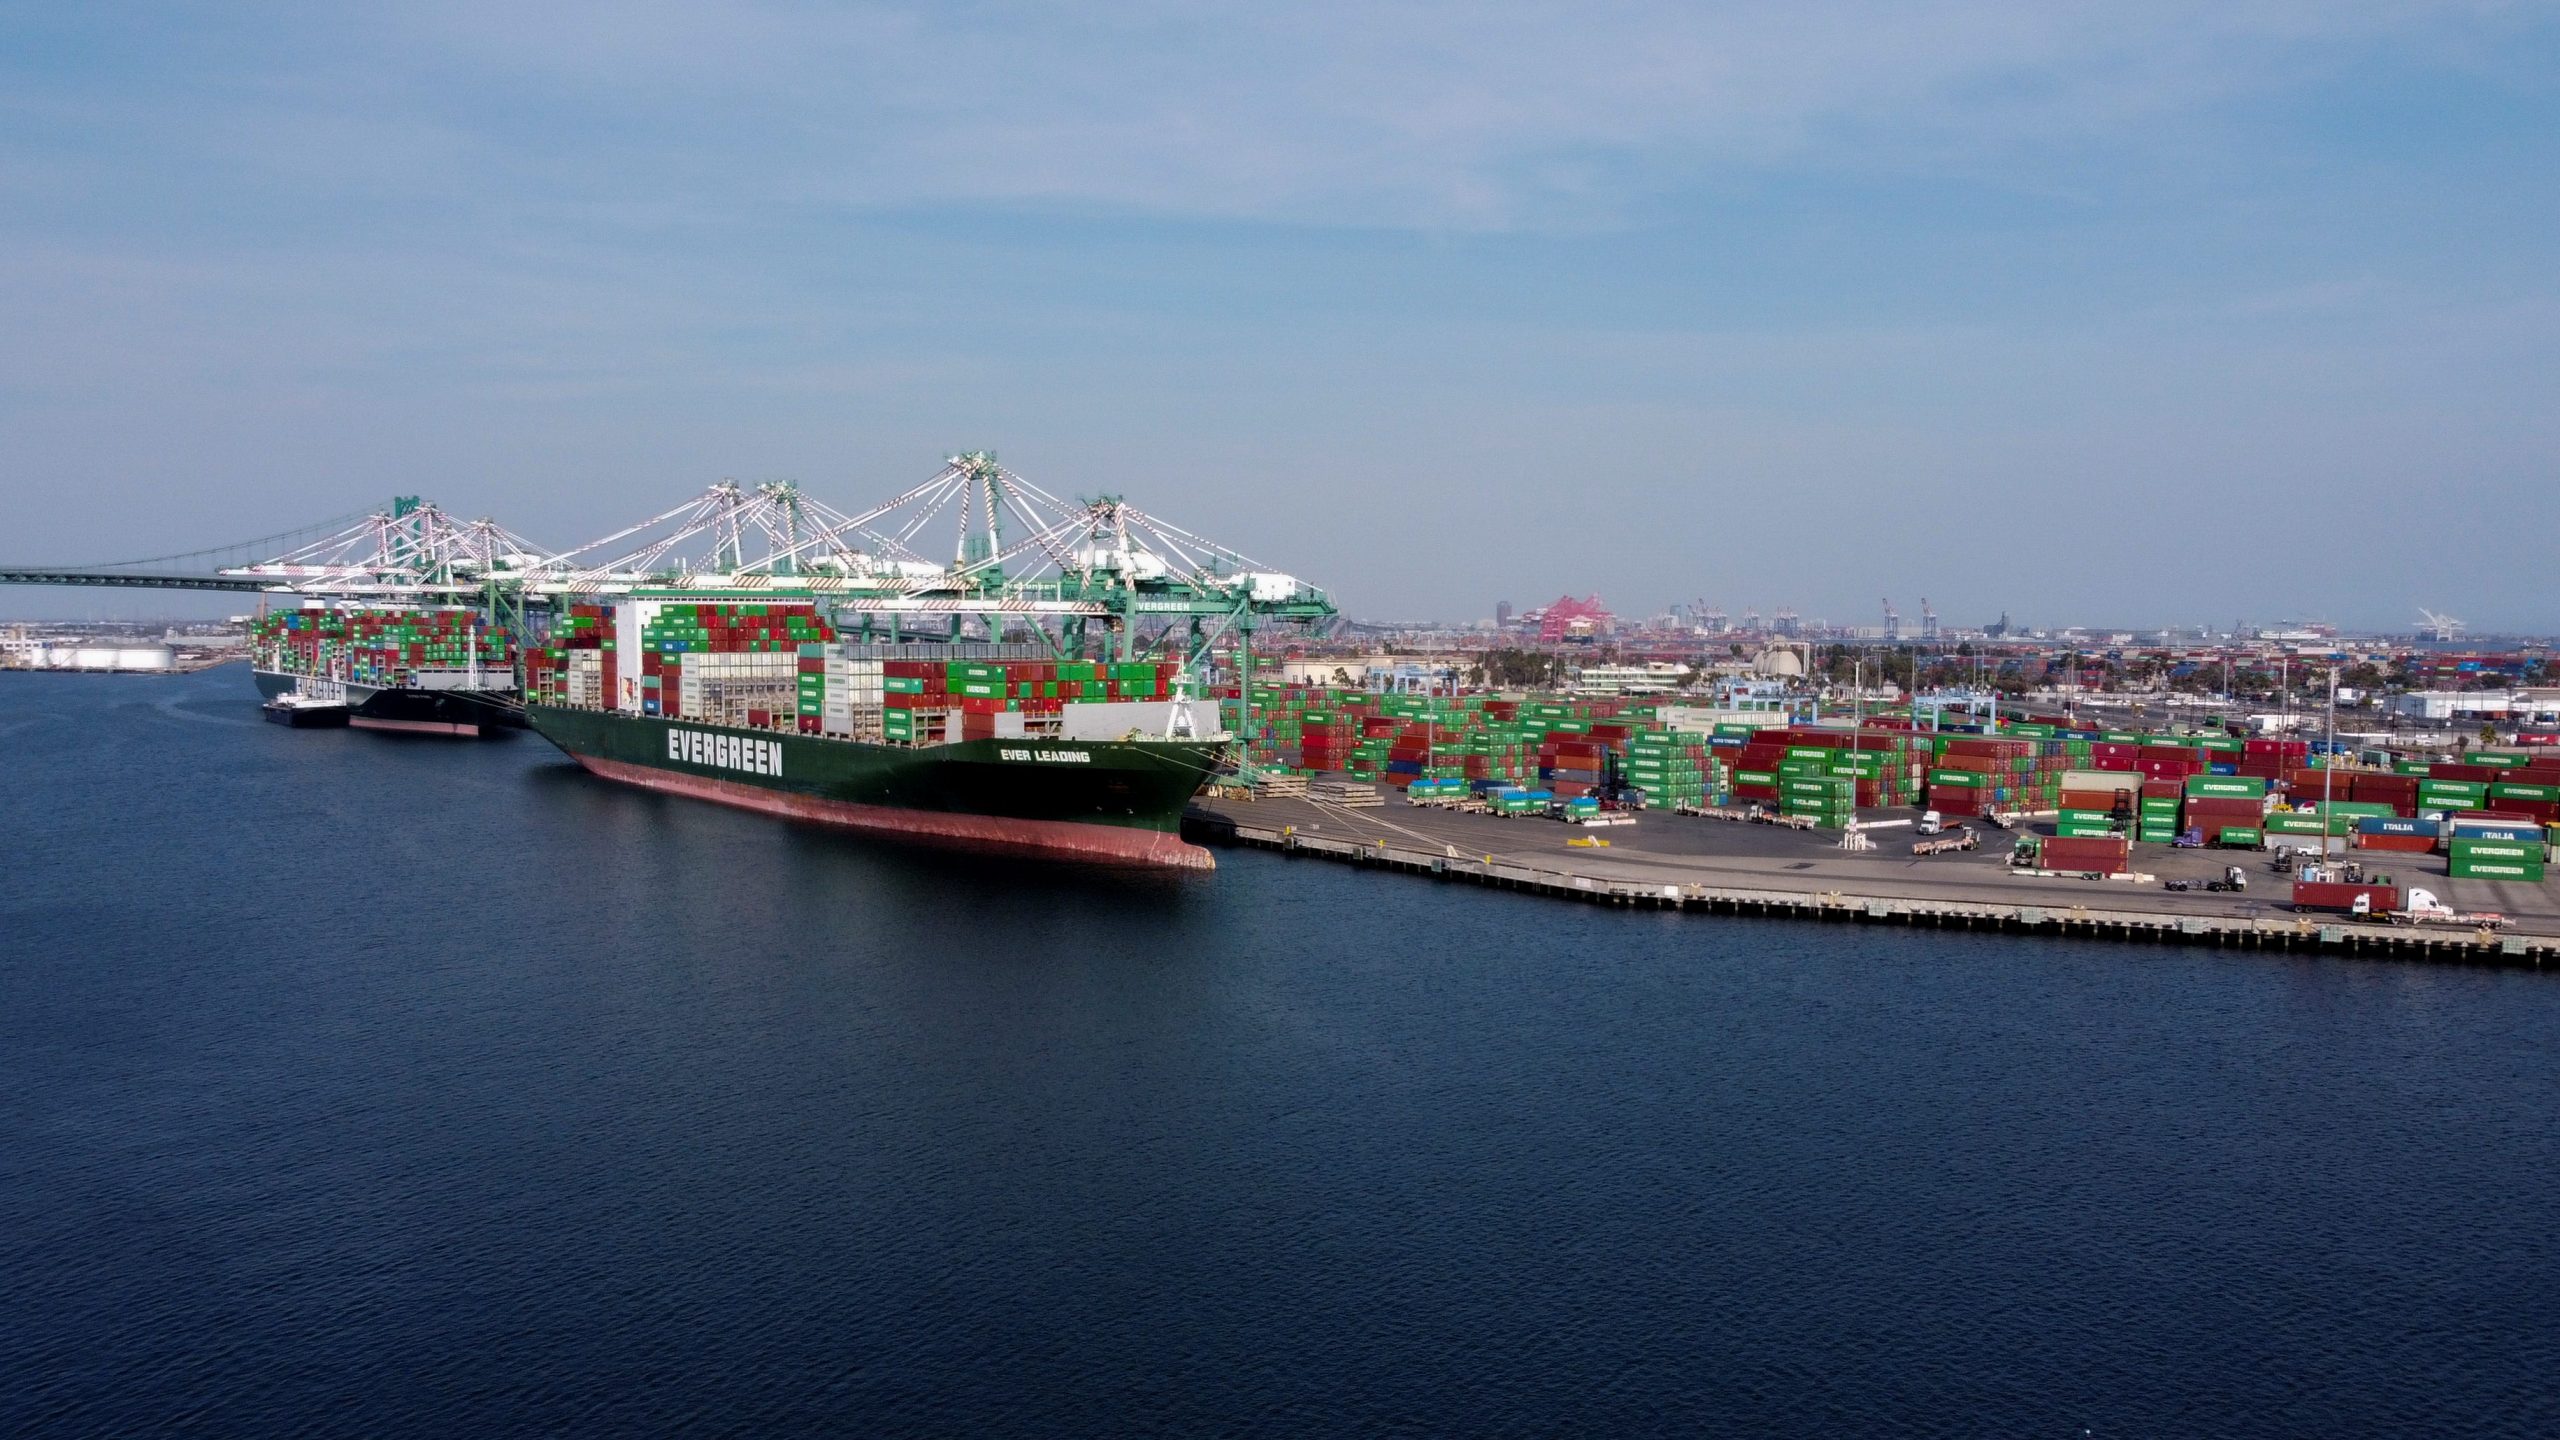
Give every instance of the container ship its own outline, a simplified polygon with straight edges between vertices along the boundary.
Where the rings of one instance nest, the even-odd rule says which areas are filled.
[[[257,618],[251,633],[252,670],[271,717],[293,726],[334,722],[333,708],[353,727],[404,733],[475,737],[524,725],[515,677],[517,653],[513,637],[466,607],[388,608],[316,604],[299,609],[271,611]]]
[[[987,647],[848,644],[810,603],[752,603],[677,594],[569,607],[545,647],[528,653],[526,714],[533,728],[588,771],[615,781],[764,812],[943,846],[1125,866],[1214,869],[1211,853],[1179,838],[1181,813],[1222,759],[1228,739],[1215,731],[1214,703],[1178,697],[1175,665],[1037,660]]]

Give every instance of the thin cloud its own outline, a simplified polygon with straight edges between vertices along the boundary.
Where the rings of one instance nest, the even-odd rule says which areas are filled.
[[[2073,144],[2116,142],[2385,43],[2459,51],[2496,33],[2498,8],[2469,4],[1822,4],[1521,6],[1517,5],[931,8],[817,16],[796,8],[754,7],[731,28],[705,20],[735,9],[655,5],[615,26],[554,10],[552,43],[526,43],[515,21],[460,33],[470,55],[595,87],[599,101],[659,83],[772,127],[775,165],[845,202],[1034,201],[1225,217],[1394,225],[1554,224],[1621,184],[1664,183],[1655,170],[1714,165],[1937,166]]]
[[[654,183],[708,206],[784,202],[863,209],[988,202],[1203,218],[1426,228],[1581,227],[1716,167],[1996,173],[2053,153],[2151,142],[2233,100],[2324,73],[2382,47],[2486,66],[2527,12],[2478,3],[1909,3],[1317,6],[812,6],[571,0],[308,13],[168,43],[232,66],[217,94],[181,84],[161,123],[204,130],[203,143],[343,182],[408,171],[416,182],[544,187],[574,195]]]

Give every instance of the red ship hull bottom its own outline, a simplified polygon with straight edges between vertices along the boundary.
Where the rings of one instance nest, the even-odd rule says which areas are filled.
[[[584,755],[571,755],[582,766],[598,776],[637,786],[790,818],[894,836],[932,845],[1137,867],[1212,870],[1216,866],[1212,852],[1164,832],[1091,823],[1021,819],[924,811],[839,801]]]
[[[476,739],[483,731],[476,723],[373,718],[358,715],[350,717],[348,724],[356,728],[403,733],[428,734]]]

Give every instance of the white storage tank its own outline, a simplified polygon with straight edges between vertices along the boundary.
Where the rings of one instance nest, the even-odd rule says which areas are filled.
[[[104,672],[160,672],[176,669],[174,650],[166,645],[139,645],[117,646],[90,645],[76,647],[56,646],[47,650],[46,663],[50,668]]]

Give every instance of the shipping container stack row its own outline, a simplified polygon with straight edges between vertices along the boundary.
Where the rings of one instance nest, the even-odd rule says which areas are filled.
[[[1056,731],[1055,718],[1066,704],[1164,698],[1172,692],[1174,665],[1158,663],[890,661],[839,654],[836,629],[804,604],[690,604],[653,606],[641,626],[641,665],[628,694],[615,699],[622,689],[612,612],[603,607],[575,606],[555,629],[553,644],[528,662],[535,694],[556,704],[635,707],[642,713],[747,728],[788,729],[805,734],[917,743]],[[1025,715],[1028,725],[1000,726],[999,714]]]
[[[1643,792],[1648,806],[1703,806],[1723,798],[1719,764],[1712,746],[1713,736],[1704,732],[1642,731],[1627,738],[1623,770],[1625,783]]]
[[[2402,762],[2392,773],[2317,764],[2304,741],[2151,735],[2100,735],[2077,757],[2087,768],[2064,772],[2056,800],[2058,837],[2071,840],[2124,836],[2145,843],[2171,843],[2185,832],[2208,845],[2253,848],[2290,837],[2348,836],[2358,849],[2403,853],[2447,852],[2452,875],[2541,880],[2549,845],[2560,842],[2560,757],[2488,752],[2459,763]],[[2057,737],[2066,750],[2074,749],[2074,736]]]
[[[463,608],[402,609],[316,607],[273,611],[259,617],[251,629],[256,667],[278,673],[339,679],[375,686],[400,686],[423,674],[480,671],[486,689],[512,689],[515,659],[511,638],[504,628],[483,623],[476,612]]]
[[[1069,704],[1160,700],[1173,694],[1177,665],[1162,663],[893,660],[842,654],[837,631],[810,603],[640,601],[629,615],[603,606],[572,606],[555,626],[552,645],[529,665],[539,695],[561,704],[598,705],[712,724],[906,744],[1057,733],[1059,714]],[[636,620],[640,655],[638,673],[625,676],[616,636]]]
[[[549,644],[530,651],[526,657],[528,697],[540,703],[583,708],[606,708],[612,705],[619,686],[618,650],[609,608],[594,604],[572,604],[553,621]]]
[[[637,699],[640,713],[737,727],[794,728],[805,734],[821,734],[825,719],[827,650],[836,638],[834,629],[807,603],[654,602],[640,610],[640,668]]]
[[[624,613],[590,604],[571,607],[553,632],[553,643],[529,665],[540,695],[561,705],[597,705],[718,724],[912,744],[1057,732],[1057,717],[1067,706],[1170,698],[1177,666],[1087,661],[886,661],[842,653],[835,629],[810,602],[643,602]],[[637,674],[626,674],[616,636],[633,634],[641,651]]]
[[[2482,764],[2485,754],[2465,763],[2404,762],[2393,771],[2299,769],[2289,775],[2289,788],[2298,806],[2319,801],[2325,793],[2336,799],[2388,807],[2381,812],[2411,819],[2432,812],[2492,810],[2547,824],[2560,823],[2560,760],[2520,755],[2511,757],[2517,764]]]
[[[2250,847],[2291,837],[2346,836],[2357,849],[2426,854],[2461,841],[2544,846],[2560,832],[2560,757],[2487,753],[2460,764],[2405,762],[2388,772],[2315,764],[2306,741],[2138,736],[2127,780],[2140,776],[2134,835],[2145,843],[2164,843],[2192,831],[2206,844]],[[2123,788],[2108,781],[2127,760],[2120,747],[2100,743],[2091,759],[2101,772],[2074,774],[2061,804],[2061,834],[2086,834],[2117,820]],[[2480,853],[2477,860],[2530,872],[2533,857]],[[2476,824],[2494,827],[2493,835],[2464,834]],[[2111,802],[2102,808],[2091,803],[2101,791]],[[2179,781],[2176,794],[2165,793],[2172,777]],[[2516,871],[2499,871],[2500,878],[2522,878]],[[2238,761],[2223,763],[2236,744]],[[2185,760],[2171,752],[2192,746]]]
[[[2059,800],[2059,776],[2070,761],[2064,743],[2045,738],[1939,734],[1920,740],[1926,756],[1924,807],[1951,817],[2047,808],[2047,800]]]
[[[1256,765],[1400,785],[1415,800],[1480,796],[1501,813],[1543,813],[1556,803],[1592,802],[1613,777],[1641,791],[1651,805],[1718,803],[1723,798],[1721,769],[1704,733],[1674,733],[1652,722],[1651,709],[1614,699],[1514,701],[1500,698],[1390,695],[1295,686],[1256,688],[1249,742]],[[1229,691],[1228,723],[1245,728]]]
[[[1756,729],[1735,737],[1730,726],[1719,726],[1710,743],[1726,747],[1733,770],[1733,799],[1776,806],[1783,813],[1808,816],[1825,825],[1845,825],[1856,809],[1910,805],[1919,795],[1920,768],[1914,756],[1910,732],[1875,726],[1853,731],[1804,726]]]
[[[1172,697],[1180,667],[1173,662],[889,660],[884,664],[884,734],[893,743],[921,744],[1057,732],[1063,711],[1071,705],[1156,701]]]
[[[1500,703],[1473,696],[1463,700],[1295,687],[1256,687],[1249,747],[1259,767],[1345,774],[1355,779],[1410,784],[1415,780],[1518,781],[1535,779],[1540,732],[1503,722]],[[1225,708],[1230,728],[1241,728],[1240,708],[1229,691]]]

